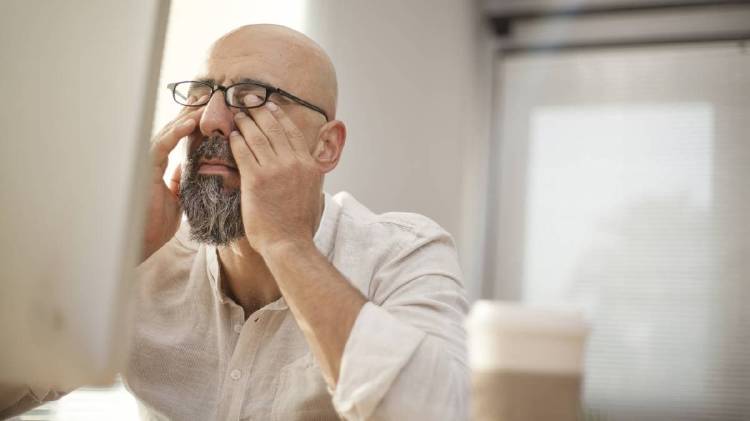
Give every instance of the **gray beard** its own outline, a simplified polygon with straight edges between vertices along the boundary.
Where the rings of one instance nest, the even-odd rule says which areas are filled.
[[[197,242],[220,246],[225,246],[245,235],[242,219],[240,193],[239,189],[224,189],[222,176],[197,174],[200,160],[205,159],[218,158],[236,164],[229,146],[228,140],[218,136],[213,136],[204,140],[189,156],[180,183],[180,200],[191,229],[191,238]]]

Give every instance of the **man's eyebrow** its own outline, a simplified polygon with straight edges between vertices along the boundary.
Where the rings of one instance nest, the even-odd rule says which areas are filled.
[[[252,83],[270,86],[272,86],[272,85],[266,82],[255,79],[247,78],[242,78],[235,82],[236,83]]]
[[[267,82],[256,79],[248,78],[241,78],[228,84],[229,85],[239,83],[252,83],[264,85],[269,86],[274,86]],[[193,80],[199,82],[206,83],[210,85],[216,85],[216,80],[212,78],[208,77],[198,77]]]

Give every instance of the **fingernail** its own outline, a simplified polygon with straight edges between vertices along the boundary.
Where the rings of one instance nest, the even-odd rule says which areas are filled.
[[[257,96],[252,94],[248,94],[250,95],[245,96],[245,104],[250,105],[255,105],[259,104],[262,100]]]
[[[235,130],[233,130],[232,132],[231,130],[230,137],[239,135],[239,132]]]
[[[269,100],[266,104],[266,106],[269,110],[273,112],[274,111],[278,110],[279,107],[274,103],[270,101]]]
[[[235,118],[241,118],[239,119],[246,117],[246,114],[244,112],[240,111],[240,112],[235,113]]]

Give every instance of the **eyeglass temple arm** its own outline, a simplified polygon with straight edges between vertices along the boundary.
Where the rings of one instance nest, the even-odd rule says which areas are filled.
[[[326,121],[330,121],[328,116],[326,112],[320,108],[298,97],[279,88],[278,87],[275,91],[281,95],[286,97],[296,102],[312,109],[320,113],[325,117]]]

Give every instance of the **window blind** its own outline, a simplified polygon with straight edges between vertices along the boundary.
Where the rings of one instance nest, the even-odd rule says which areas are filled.
[[[499,61],[497,176],[496,251],[490,270],[496,297],[538,304],[576,304],[585,309],[593,324],[586,361],[585,404],[589,412],[604,420],[750,420],[750,250],[750,143],[750,50],[743,43],[712,43],[512,55]]]

